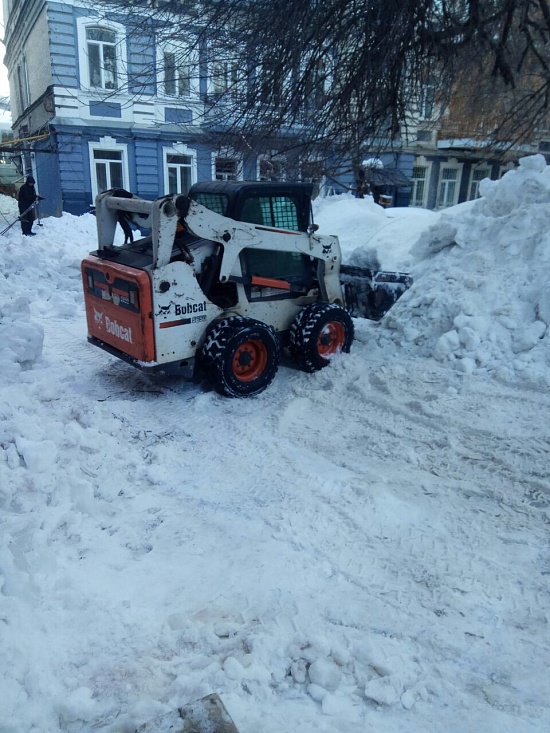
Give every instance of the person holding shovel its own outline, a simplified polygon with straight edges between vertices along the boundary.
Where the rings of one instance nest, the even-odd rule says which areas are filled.
[[[34,210],[31,206],[39,199],[35,189],[35,180],[32,176],[28,176],[25,183],[20,188],[18,194],[18,205],[20,216],[21,227],[23,235],[28,236],[35,236],[36,233],[32,231],[32,228],[35,217]]]

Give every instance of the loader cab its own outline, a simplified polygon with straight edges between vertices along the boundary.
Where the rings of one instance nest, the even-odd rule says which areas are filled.
[[[312,221],[311,206],[312,184],[306,183],[219,181],[196,183],[190,190],[189,198],[217,213],[235,220],[255,224],[270,230],[277,229],[307,232]],[[267,285],[244,286],[248,301],[293,299],[308,292],[313,285],[316,275],[316,264],[311,257],[297,252],[252,248],[245,248],[241,253],[240,258],[243,277],[267,283],[274,278],[288,284],[288,290],[274,290]]]
[[[313,184],[305,183],[229,181],[210,181],[195,184],[190,190],[189,197],[198,203],[219,214],[233,219],[272,228],[306,232],[312,220],[311,203]]]

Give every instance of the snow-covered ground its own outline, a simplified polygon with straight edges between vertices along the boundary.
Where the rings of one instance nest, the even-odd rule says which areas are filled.
[[[359,321],[353,350],[313,376],[282,366],[272,386],[257,398],[231,401],[197,385],[164,377],[147,377],[87,344],[78,262],[96,244],[93,216],[46,219],[31,240],[13,228],[0,242],[0,733],[128,733],[144,722],[212,692],[219,692],[241,733],[365,733],[545,733],[549,730],[550,412],[550,170],[537,155],[498,182],[484,182],[480,201],[441,213],[378,208],[371,201],[340,197],[314,204],[321,232],[338,234],[347,260],[360,264],[376,256],[384,268],[411,270],[416,282],[380,324]],[[2,198],[0,209],[9,219],[15,202]]]

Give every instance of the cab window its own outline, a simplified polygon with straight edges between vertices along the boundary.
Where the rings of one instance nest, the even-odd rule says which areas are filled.
[[[266,278],[266,283],[250,283],[245,289],[249,300],[274,300],[289,298],[295,298],[299,294],[306,294],[313,285],[315,271],[313,262],[309,256],[296,252],[283,252],[271,250],[260,250],[248,247],[241,252],[241,262],[244,276],[248,278]],[[268,280],[279,280],[289,285],[285,288],[278,289]]]
[[[228,199],[227,195],[214,193],[197,193],[195,196],[195,201],[201,205],[220,215],[225,215]]]
[[[265,197],[251,197],[245,200],[241,213],[241,220],[251,223],[272,227],[299,231],[298,214],[298,207],[295,199],[288,196],[267,196]]]

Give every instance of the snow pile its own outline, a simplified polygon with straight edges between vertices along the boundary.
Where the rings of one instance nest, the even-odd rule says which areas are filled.
[[[376,336],[383,343],[389,332],[396,343],[449,364],[465,373],[485,372],[507,380],[518,378],[541,384],[550,384],[550,338],[547,333],[550,322],[550,229],[550,170],[541,154],[521,159],[519,169],[509,172],[499,181],[484,180],[481,185],[482,198],[466,209],[448,210],[419,240],[411,253],[422,261],[413,269],[414,285],[387,315]]]
[[[414,262],[410,250],[418,238],[430,225],[439,219],[440,214],[425,209],[409,208],[393,208],[385,209],[374,202],[372,195],[359,200],[350,194],[341,195],[317,198],[313,204],[315,222],[320,226],[319,234],[333,234],[338,235],[344,261],[348,264],[363,267],[381,268],[387,270],[409,270]]]
[[[30,304],[44,302],[38,306],[39,311],[52,311],[58,315],[72,315],[82,302],[80,279],[80,262],[83,255],[95,245],[95,219],[91,214],[79,218],[66,213],[61,219],[45,219],[41,228],[36,221],[33,227],[38,236],[31,238],[22,236],[18,223],[3,236],[0,254],[0,340],[2,347],[0,354],[0,369],[5,379],[14,379],[23,370],[30,369],[42,354],[44,331],[43,326],[31,315]],[[12,217],[14,201],[6,196],[0,196],[0,209]],[[52,239],[41,236],[51,231],[53,235]]]
[[[315,222],[319,225],[319,233],[324,235],[335,234],[339,236],[343,259],[355,265],[379,267],[379,263],[376,251],[370,241],[375,233],[387,225],[388,221],[384,209],[376,204],[371,196],[359,200],[350,194],[341,194],[336,196],[319,197],[313,202]],[[360,261],[349,261],[355,250],[359,253]],[[344,237],[339,233],[344,232]]]
[[[0,353],[0,371],[5,379],[14,379],[22,369],[30,367],[41,356],[44,332],[42,326],[30,319],[29,297],[16,295],[8,279],[0,274],[0,285],[2,293],[0,300],[0,342],[2,346]]]

